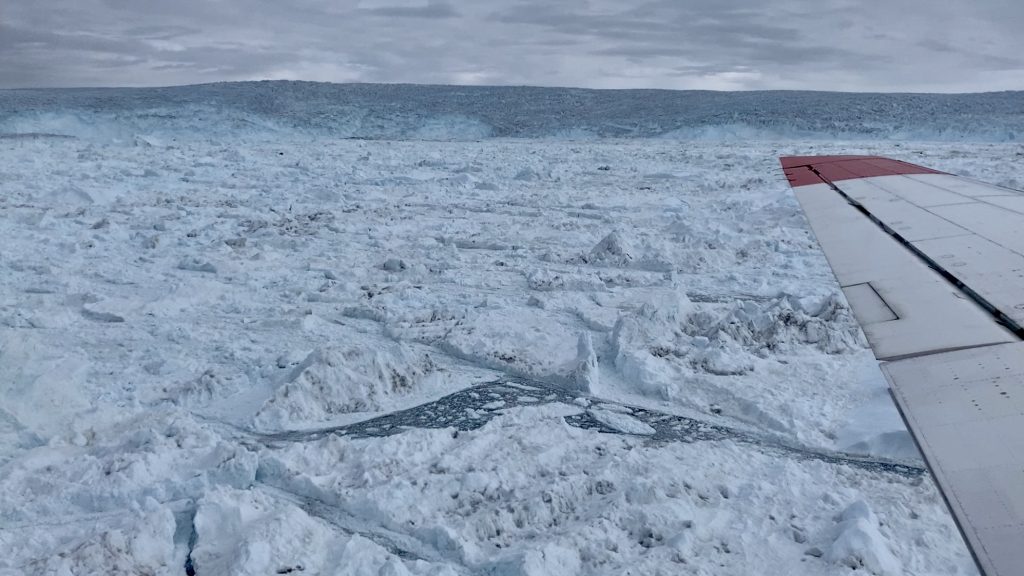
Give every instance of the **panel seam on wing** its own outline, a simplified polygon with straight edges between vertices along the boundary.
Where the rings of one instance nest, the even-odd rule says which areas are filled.
[[[869,209],[846,193],[842,189],[810,165],[810,170],[834,191],[839,194],[852,206],[862,213],[891,237],[903,246],[941,276],[966,295],[994,318],[997,323],[1005,327],[1020,339],[1024,341],[1024,328],[982,296],[905,238],[872,213]]]

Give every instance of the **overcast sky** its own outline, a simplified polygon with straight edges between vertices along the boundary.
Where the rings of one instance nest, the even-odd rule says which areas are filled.
[[[146,86],[257,79],[464,84],[515,84],[606,88],[787,89],[968,92],[1024,88],[1024,3],[1020,0],[745,0],[2,0],[0,7],[0,87],[101,86]]]

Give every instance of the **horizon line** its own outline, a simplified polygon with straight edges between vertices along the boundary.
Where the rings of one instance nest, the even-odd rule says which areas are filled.
[[[716,93],[720,94],[741,93],[804,93],[908,96],[914,95],[956,96],[999,94],[1011,94],[1024,92],[1024,88],[1017,90],[995,90],[972,92],[877,91],[873,90],[858,91],[844,90],[794,89],[790,88],[778,89],[767,88],[727,90],[702,89],[644,88],[602,88],[554,85],[500,84],[445,84],[402,82],[340,82],[294,79],[251,79],[249,80],[234,80],[164,85],[134,85],[112,86],[105,85],[65,86],[24,86],[0,88],[0,92],[21,91],[67,91],[90,90],[155,90],[230,85],[273,83],[295,83],[340,86],[379,86],[439,88],[490,89],[526,89],[602,92],[662,92],[685,93]]]

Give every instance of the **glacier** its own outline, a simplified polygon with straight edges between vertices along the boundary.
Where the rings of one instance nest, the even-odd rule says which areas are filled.
[[[687,140],[793,139],[900,140],[1014,142],[1024,131],[1024,91],[971,94],[898,94],[779,91],[726,92],[650,90],[602,90],[526,87],[431,86],[264,81],[161,88],[37,90],[0,90],[0,134],[55,134],[116,142],[146,136],[170,138],[198,133],[237,137],[248,134],[301,134],[363,139],[440,140],[475,140],[487,138],[669,138]]]
[[[885,382],[778,166],[777,156],[845,153],[889,156],[1015,188],[1024,184],[1018,93],[951,95],[736,93],[350,85],[274,82],[153,89],[0,91],[0,550],[0,574],[287,574],[422,575],[727,574],[977,574],[973,561],[886,393]]]

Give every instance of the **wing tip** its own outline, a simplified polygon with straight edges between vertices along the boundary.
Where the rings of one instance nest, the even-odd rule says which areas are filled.
[[[877,156],[851,155],[834,155],[832,156],[784,156],[779,159],[787,179],[792,187],[846,180],[881,176],[919,174],[946,174],[940,171],[899,160]]]

